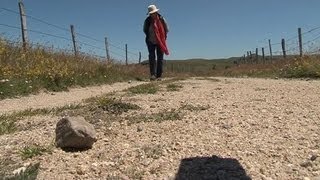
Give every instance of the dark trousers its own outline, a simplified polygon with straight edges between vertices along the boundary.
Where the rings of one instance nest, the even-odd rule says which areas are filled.
[[[153,44],[147,41],[147,45],[149,54],[149,59],[150,75],[152,76],[156,76],[154,77],[159,78],[162,76],[163,68],[163,60],[164,54],[160,48],[160,46],[155,44]],[[157,56],[157,61],[156,58],[156,54]]]

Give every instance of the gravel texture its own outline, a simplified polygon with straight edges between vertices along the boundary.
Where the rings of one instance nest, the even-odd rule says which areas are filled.
[[[12,171],[26,164],[40,162],[38,179],[214,179],[288,179],[315,180],[320,178],[320,81],[314,80],[253,79],[249,78],[192,78],[174,83],[183,87],[178,91],[166,91],[166,85],[162,84],[162,90],[155,94],[147,95],[126,95],[119,93],[123,101],[132,103],[140,106],[141,110],[132,110],[120,115],[121,121],[114,121],[110,124],[94,124],[97,131],[98,140],[90,150],[78,152],[66,152],[57,148],[53,148],[50,153],[23,160],[18,152],[26,145],[36,144],[43,146],[48,146],[54,142],[54,132],[56,124],[61,117],[55,116],[39,116],[26,118],[18,122],[21,130],[15,133],[0,136],[0,162],[9,164],[7,168],[12,167]],[[125,84],[112,86],[108,86],[104,89],[94,88],[85,88],[62,93],[56,93],[57,98],[45,94],[18,99],[1,101],[1,112],[24,109],[25,105],[18,102],[28,102],[30,107],[36,108],[54,105],[58,106],[111,91],[118,91],[129,86]],[[147,121],[142,118],[152,116],[154,121]],[[141,122],[131,123],[139,117]],[[172,116],[166,116],[170,111]],[[45,97],[50,99],[47,103]]]
[[[143,82],[130,81],[130,83],[115,83],[110,85],[92,86],[93,87],[75,88],[68,90],[70,91],[58,92],[46,93],[44,92],[36,95],[32,95],[24,97],[19,98],[0,100],[0,115],[2,114],[9,113],[15,111],[20,111],[25,110],[31,108],[35,109],[46,108],[60,107],[65,105],[79,103],[84,99],[91,97],[98,96],[107,93],[115,91],[120,91],[129,87],[137,85]]]

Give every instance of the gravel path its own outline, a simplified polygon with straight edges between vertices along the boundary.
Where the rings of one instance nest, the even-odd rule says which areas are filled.
[[[19,164],[40,162],[40,167],[38,179],[240,179],[283,179],[320,180],[320,81],[286,80],[226,78],[199,78],[175,82],[183,87],[178,91],[167,91],[164,84],[162,91],[152,95],[121,95],[123,101],[133,103],[141,107],[141,110],[130,111],[119,116],[125,120],[108,125],[94,124],[98,134],[98,140],[90,150],[81,152],[67,152],[54,148],[51,154],[46,154],[25,160],[21,159],[18,152],[27,144],[36,144],[47,146],[55,139],[55,125],[60,117],[52,116],[41,116],[27,118],[19,122],[23,128],[27,123],[29,128],[9,135],[0,135],[0,161]],[[177,113],[181,118],[173,116],[156,116],[164,119],[160,122],[143,122],[131,124],[134,116],[144,117],[157,113],[168,114],[168,112]],[[79,93],[85,97],[90,97],[87,93]],[[96,95],[101,94],[100,89],[95,91]],[[69,94],[65,92],[66,98],[71,98]],[[11,104],[9,99],[6,104]]]
[[[10,99],[0,100],[0,115],[6,113],[17,111],[25,110],[31,108],[36,109],[43,108],[47,108],[60,107],[66,105],[77,103],[81,102],[84,99],[101,95],[105,93],[116,91],[120,91],[132,86],[135,86],[141,84],[141,82],[134,82],[130,83],[117,83],[109,85],[93,86],[91,87],[70,89],[69,91],[65,92],[45,93],[41,93],[36,95],[32,95],[25,97]]]

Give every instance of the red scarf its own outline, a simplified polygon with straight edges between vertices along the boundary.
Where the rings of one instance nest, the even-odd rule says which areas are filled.
[[[163,26],[162,22],[160,20],[159,16],[155,16],[157,17],[154,19],[153,27],[154,25],[154,30],[157,40],[162,51],[163,52],[167,55],[169,55],[169,51],[167,47],[166,40],[166,33]]]

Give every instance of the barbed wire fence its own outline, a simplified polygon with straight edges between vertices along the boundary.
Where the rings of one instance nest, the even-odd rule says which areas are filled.
[[[142,59],[147,59],[140,51],[128,50],[128,44],[122,45],[117,45],[116,43],[112,42],[106,37],[102,40],[90,36],[76,31],[73,25],[70,25],[70,29],[46,21],[42,19],[25,13],[23,3],[19,1],[19,11],[6,8],[0,8],[0,12],[1,16],[5,16],[14,15],[20,19],[21,26],[14,24],[16,25],[0,23],[0,34],[14,42],[22,42],[23,45],[28,44],[28,46],[40,46],[58,51],[70,53],[70,54],[91,56],[101,60],[112,60],[124,64],[131,64],[140,63]],[[47,26],[46,30],[37,29],[39,24]],[[33,25],[35,28],[27,28],[27,19],[28,21],[28,25]],[[38,38],[29,38],[33,35]],[[38,39],[35,42],[34,39]]]
[[[283,38],[277,43],[270,43],[273,41],[270,39],[268,39],[268,45],[249,50],[235,63],[240,64],[251,64],[266,63],[270,63],[280,59],[286,59],[289,57],[301,57],[305,55],[320,55],[320,26],[308,30],[303,32],[302,28],[298,28],[298,32],[294,35],[288,38]]]

